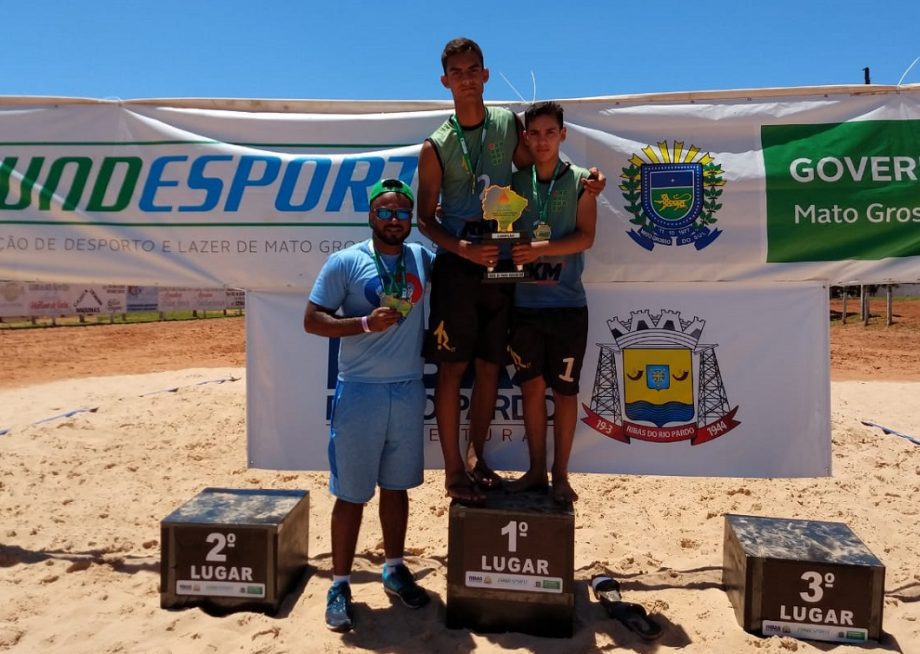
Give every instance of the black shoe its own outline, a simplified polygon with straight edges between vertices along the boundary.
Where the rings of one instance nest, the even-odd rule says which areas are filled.
[[[391,570],[388,566],[384,566],[382,578],[385,591],[389,594],[397,596],[405,606],[414,609],[420,608],[428,603],[430,599],[426,591],[417,584],[412,574],[405,565],[401,564]]]
[[[644,607],[634,603],[622,601],[619,582],[604,575],[597,575],[592,578],[591,583],[595,596],[605,609],[609,617],[619,621],[628,629],[634,632],[647,641],[655,640],[661,636],[662,632],[661,626],[649,617]]]
[[[332,585],[327,593],[327,601],[325,615],[326,628],[336,632],[346,632],[351,630],[354,624],[350,585],[346,582],[340,582]]]

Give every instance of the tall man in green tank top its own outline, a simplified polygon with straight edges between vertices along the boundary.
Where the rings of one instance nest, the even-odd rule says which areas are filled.
[[[489,230],[489,223],[483,221],[481,194],[490,185],[510,186],[513,162],[519,169],[533,162],[521,138],[522,126],[511,110],[485,106],[482,93],[490,75],[478,44],[462,37],[448,42],[442,54],[442,85],[451,91],[455,113],[423,143],[420,156],[417,219],[420,230],[439,248],[432,272],[431,312],[425,344],[425,357],[439,364],[434,402],[445,469],[445,484],[448,496],[462,502],[481,502],[486,498],[482,490],[498,486],[502,480],[484,463],[483,450],[495,407],[500,366],[505,360],[514,289],[513,284],[482,284],[483,268],[496,265],[499,255],[498,246],[479,242],[477,237]],[[470,404],[470,441],[476,461],[469,470],[460,450],[460,382],[470,361],[474,361],[474,382]],[[594,195],[603,190],[605,179],[586,181],[586,189]],[[440,197],[440,215],[436,216]]]

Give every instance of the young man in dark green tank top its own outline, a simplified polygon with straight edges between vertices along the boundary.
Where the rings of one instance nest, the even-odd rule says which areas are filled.
[[[542,266],[541,283],[522,283],[516,285],[509,350],[516,370],[515,381],[521,387],[530,461],[528,473],[508,486],[513,492],[547,487],[547,412],[545,399],[548,388],[552,390],[554,407],[553,436],[552,493],[555,500],[562,503],[574,502],[579,497],[568,480],[568,466],[577,420],[579,380],[587,344],[588,314],[585,289],[581,279],[584,263],[584,251],[593,245],[596,226],[596,199],[583,189],[582,182],[591,172],[560,159],[560,147],[566,136],[562,107],[554,102],[540,102],[529,107],[525,113],[525,142],[534,159],[534,165],[513,174],[512,189],[529,200],[519,224],[533,235],[533,240],[513,246],[512,257],[515,265]]]
[[[423,144],[420,155],[417,218],[420,231],[434,242],[439,249],[432,273],[431,312],[425,346],[425,357],[439,364],[434,402],[445,468],[445,486],[449,497],[465,502],[482,502],[485,498],[482,488],[496,487],[501,481],[484,462],[483,449],[495,408],[499,370],[505,359],[513,291],[512,284],[481,284],[483,268],[496,265],[499,254],[498,246],[478,242],[477,237],[487,229],[482,217],[481,193],[490,185],[510,186],[513,162],[519,169],[531,163],[531,158],[520,137],[522,129],[518,118],[507,109],[484,106],[483,89],[490,76],[478,44],[462,37],[449,42],[442,53],[442,85],[451,91],[455,113]],[[470,440],[477,461],[469,471],[460,450],[460,383],[469,361],[473,359],[475,375],[470,407]],[[587,190],[597,195],[606,184],[602,174],[599,180],[588,183]],[[440,198],[441,214],[436,216]]]

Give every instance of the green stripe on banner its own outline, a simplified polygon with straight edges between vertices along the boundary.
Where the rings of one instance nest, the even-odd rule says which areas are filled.
[[[768,262],[867,260],[920,256],[920,120],[891,120],[802,125],[763,125],[761,131],[766,179]]]
[[[353,148],[365,150],[392,149],[420,145],[419,143],[370,144],[332,144],[310,143],[230,143],[234,145],[248,147],[280,147],[303,148]]]
[[[220,144],[244,147],[265,148],[308,148],[327,149],[350,148],[365,150],[391,149],[416,145],[418,143],[381,143],[377,144],[367,143],[356,144],[352,143],[339,144],[335,143],[262,143],[240,142],[227,142],[216,140],[164,140],[162,141],[139,141],[135,142],[117,141],[52,141],[46,142],[24,141],[14,141],[0,142],[0,147],[32,146],[61,146],[82,147],[86,146],[97,147],[150,146],[173,145],[213,145]]]
[[[224,143],[221,141],[209,139],[207,140],[179,140],[145,141],[132,142],[120,141],[50,141],[46,142],[28,141],[16,141],[0,142],[0,147],[13,146],[142,146],[175,145],[180,144],[185,145],[216,144]]]
[[[39,225],[68,226],[83,226],[87,225],[98,226],[141,227],[257,227],[262,228],[281,227],[367,227],[367,222],[247,222],[196,222],[192,223],[152,222],[110,222],[88,221],[39,221],[17,220],[0,220],[0,224]]]

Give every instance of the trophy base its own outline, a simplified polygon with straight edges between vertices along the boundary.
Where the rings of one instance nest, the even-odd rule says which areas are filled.
[[[500,259],[494,268],[485,270],[482,279],[483,283],[514,283],[532,280],[531,269],[527,266],[518,267],[509,259]],[[530,242],[530,237],[520,232],[494,232],[483,235],[482,242],[501,246],[506,244],[510,246],[520,243]]]
[[[482,279],[482,283],[513,283],[530,281],[532,276],[528,267],[518,270],[511,260],[502,260],[491,270],[485,270]]]

